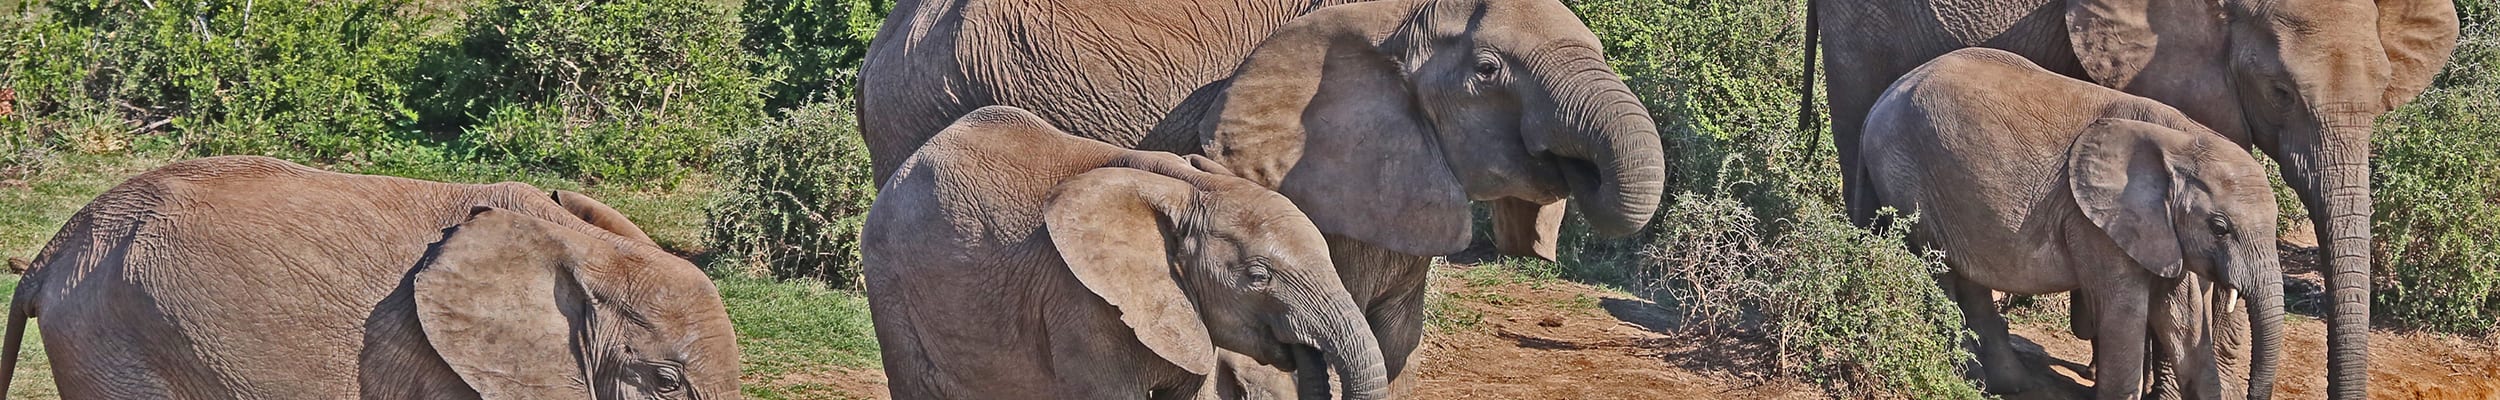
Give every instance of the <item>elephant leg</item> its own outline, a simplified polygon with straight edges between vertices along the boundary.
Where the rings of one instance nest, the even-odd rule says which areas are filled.
[[[2090,302],[2083,299],[2087,296],[2082,288],[2069,293],[2069,305],[2070,331],[2077,338],[2089,341],[2094,339],[2097,328],[2093,325],[2097,320],[2090,307]]]
[[[2095,371],[2097,400],[2133,400],[2143,398],[2148,349],[2152,293],[2147,293],[2151,288],[2139,287],[2097,291],[2087,300],[2094,302],[2095,315],[2099,320],[2095,325],[2098,331],[2093,342],[2093,363]],[[2139,277],[2135,282],[2146,282],[2150,280]]]
[[[1963,278],[1957,274],[1948,273],[1940,277],[1945,290],[1954,299],[1964,316],[1966,324],[1978,337],[1977,353],[1986,389],[1993,393],[2004,394],[2020,393],[2035,388],[2031,372],[2021,360],[2011,344],[2008,326],[1996,308],[1992,290]]]
[[[2212,289],[2210,282],[2192,274],[2179,279],[2156,283],[2151,326],[2153,356],[2148,371],[2153,387],[2146,397],[2160,399],[2219,399],[2221,383],[2214,354],[2208,297]]]
[[[1492,202],[1492,218],[1496,248],[1504,255],[1531,257],[1549,261],[1557,260],[1558,254],[1559,229],[1566,211],[1567,201],[1556,201],[1549,204],[1538,204],[1534,202],[1512,198],[1504,198]]]

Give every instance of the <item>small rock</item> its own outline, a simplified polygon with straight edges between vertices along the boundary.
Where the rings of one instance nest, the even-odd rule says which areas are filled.
[[[1545,316],[1538,321],[1537,325],[1545,327],[1561,327],[1564,323],[1562,318],[1555,316]]]

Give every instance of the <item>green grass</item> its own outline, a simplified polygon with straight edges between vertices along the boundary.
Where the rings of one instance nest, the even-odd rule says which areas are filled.
[[[806,374],[834,369],[875,369],[878,365],[877,350],[864,297],[852,292],[826,289],[822,283],[809,281],[779,281],[717,273],[715,279],[739,335],[746,397],[761,399],[823,399],[850,396]],[[580,190],[623,211],[665,248],[680,254],[702,254],[703,206],[714,193],[706,177],[695,177],[670,189],[634,188],[629,185],[586,186],[545,172],[514,168],[443,163],[352,166],[330,166],[337,170],[443,181],[476,183],[518,181],[549,189]],[[29,180],[28,188],[0,188],[0,255],[30,260],[70,216],[92,198],[131,176],[182,158],[169,151],[143,151],[138,154],[103,155],[63,152],[60,164]],[[8,398],[59,398],[36,330],[30,325]],[[18,276],[0,274],[0,298],[13,293]]]

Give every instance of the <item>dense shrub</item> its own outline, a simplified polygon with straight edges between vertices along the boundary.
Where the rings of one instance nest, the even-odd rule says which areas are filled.
[[[824,100],[821,96],[827,93],[851,93],[844,87],[860,66],[870,39],[874,37],[884,17],[894,4],[892,0],[747,0],[741,13],[746,35],[741,47],[757,58],[753,69],[756,75],[773,79],[765,92],[767,109],[780,110]]]
[[[629,0],[588,3],[545,0],[494,0],[473,9],[456,42],[435,50],[426,70],[436,75],[419,85],[419,112],[426,128],[436,130],[466,129],[459,139],[484,155],[542,167],[590,181],[659,179],[666,183],[707,162],[710,146],[725,133],[749,126],[759,117],[761,81],[746,70],[749,58],[736,47],[741,37],[737,16],[716,2]]]
[[[729,259],[743,261],[781,278],[807,277],[850,288],[858,280],[858,240],[866,212],[876,193],[865,146],[856,129],[857,123],[847,103],[819,103],[788,111],[783,119],[737,134],[722,145],[713,173],[721,185],[721,195],[709,206],[708,240]]]
[[[74,120],[110,117],[130,121],[130,128],[77,130],[66,141],[84,150],[119,150],[133,134],[160,128],[181,133],[207,153],[269,154],[324,161],[355,159],[370,143],[406,139],[388,133],[407,121],[400,79],[419,48],[410,39],[424,20],[405,14],[402,0],[313,1],[309,0],[138,2],[99,0],[49,1],[47,10],[23,10],[7,30],[12,47],[3,78],[20,95],[19,110],[30,118],[58,115]]]
[[[1876,234],[1851,226],[1837,214],[1779,222],[1781,235],[1768,237],[1755,228],[1754,211],[1732,197],[1687,193],[1681,196],[1662,216],[1679,223],[1661,227],[1661,235],[1647,248],[1640,270],[1647,287],[1663,288],[1668,301],[1682,313],[1683,329],[1699,334],[1765,338],[1779,351],[1772,355],[1785,372],[1813,378],[1839,394],[1863,397],[1935,399],[1980,397],[1978,391],[1958,370],[1971,356],[1961,345],[1966,336],[1958,309],[1935,285],[1933,275],[1945,271],[1936,254],[1915,254],[1907,251],[1899,234]]]
[[[1625,240],[1597,240],[1575,222],[1565,227],[1566,276],[1631,276],[1631,286],[1655,289],[1684,316],[1684,328],[1700,334],[1763,337],[1780,345],[1775,359],[1790,373],[1809,377],[1843,393],[1862,396],[1914,398],[1977,398],[1980,393],[1957,370],[1970,356],[1959,344],[1966,335],[1959,313],[1930,277],[1942,268],[1932,256],[1908,253],[1898,235],[1883,235],[1852,227],[1839,214],[1836,158],[1817,114],[1814,126],[1800,126],[1798,105],[1803,64],[1803,3],[1718,0],[1590,0],[1571,3],[1607,45],[1607,53],[1636,94],[1648,101],[1671,159],[1671,187],[1682,193],[1663,210],[1647,233]]]
[[[2500,239],[2500,192],[2500,100],[2500,16],[2500,4],[2486,0],[2466,0],[2458,2],[2467,24],[2456,55],[2433,89],[2411,104],[2384,117],[2375,137],[2374,177],[2376,257],[2380,266],[2379,315],[2401,325],[2449,332],[2488,333],[2500,325]]]

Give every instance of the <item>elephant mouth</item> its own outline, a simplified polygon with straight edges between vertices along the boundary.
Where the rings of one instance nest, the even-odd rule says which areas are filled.
[[[1281,347],[1273,354],[1269,355],[1269,359],[1262,362],[1286,372],[1295,372],[1304,367],[1323,368],[1327,365],[1323,354],[1317,347],[1300,344],[1288,344]]]
[[[1593,162],[1574,158],[1555,156],[1550,159],[1565,186],[1567,194],[1575,198],[1588,199],[1594,199],[1603,186],[1603,171]]]

